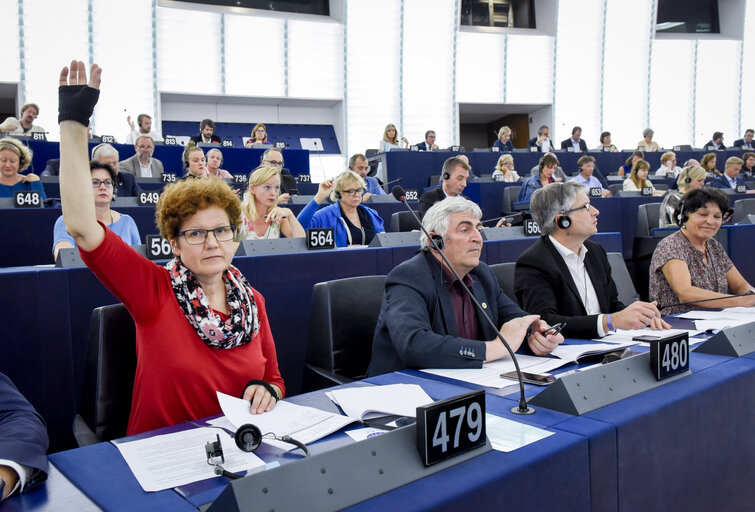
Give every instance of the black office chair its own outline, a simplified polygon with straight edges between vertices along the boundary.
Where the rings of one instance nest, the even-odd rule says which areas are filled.
[[[638,212],[636,232],[635,236],[642,237],[651,236],[651,229],[659,227],[661,203],[647,203],[639,205]]]
[[[627,306],[635,301],[639,300],[639,296],[630,275],[622,254],[618,252],[608,252],[607,256],[611,269],[611,275],[616,285],[618,293],[618,299]]]
[[[755,199],[751,198],[741,199],[735,201],[733,207],[733,213],[731,222],[734,224],[737,224],[750,214],[755,214]]]
[[[368,172],[368,176],[374,177],[377,173],[378,167],[378,161],[369,162],[370,169]],[[365,152],[365,156],[369,159],[370,157],[375,155],[379,153],[379,149],[367,149]]]
[[[373,338],[380,310],[385,284],[385,276],[361,276],[318,283],[313,287],[313,292],[306,360],[303,379],[303,391],[310,391],[341,384],[364,378],[371,359]]]
[[[611,193],[612,196],[615,197],[619,195],[618,193],[622,190],[622,184],[610,184],[608,188]]]
[[[522,186],[509,186],[504,189],[503,202],[503,208],[502,213],[505,214],[514,213],[513,207],[513,203],[518,202],[518,197]]]
[[[502,291],[515,303],[517,303],[516,296],[514,290],[515,262],[509,263],[502,263],[490,265],[489,266],[496,278]]]
[[[412,214],[407,211],[399,211],[401,212],[396,212],[391,215],[390,224],[390,232],[406,232],[414,230],[421,230],[420,225]]]
[[[135,327],[131,315],[122,304],[94,308],[90,322],[89,341],[82,396],[79,413],[74,417],[73,432],[79,447],[85,446],[125,436],[130,413],[136,366]]]

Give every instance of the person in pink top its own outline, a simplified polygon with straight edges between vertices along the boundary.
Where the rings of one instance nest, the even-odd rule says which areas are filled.
[[[249,399],[252,414],[270,411],[285,392],[263,298],[231,263],[235,248],[234,237],[241,220],[240,201],[223,180],[184,180],[166,187],[156,208],[156,222],[163,237],[169,241],[175,257],[161,268],[136,252],[96,219],[87,154],[87,123],[97,102],[102,70],[94,63],[88,83],[84,63],[74,61],[61,70],[59,96],[60,147],[60,189],[66,227],[75,240],[84,261],[101,282],[126,306],[135,321],[137,362],[128,435],[221,413],[215,391]]]

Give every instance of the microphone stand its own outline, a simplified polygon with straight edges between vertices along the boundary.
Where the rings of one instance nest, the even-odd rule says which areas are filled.
[[[459,282],[465,292],[471,299],[477,308],[492,328],[509,353],[515,365],[520,387],[520,398],[518,406],[512,408],[510,412],[520,415],[529,415],[535,413],[535,408],[528,406],[525,397],[523,380],[518,362],[513,351],[496,326],[466,285],[435,240],[431,237],[418,217],[411,208],[406,200],[403,189],[399,186],[395,186],[392,190],[394,197],[403,203],[412,214],[419,225],[422,231],[434,248],[440,255],[443,261],[448,267]]]

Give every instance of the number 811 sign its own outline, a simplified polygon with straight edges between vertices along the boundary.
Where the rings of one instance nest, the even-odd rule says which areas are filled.
[[[431,465],[486,444],[485,413],[485,398],[484,391],[479,390],[464,394],[445,400],[417,408],[417,446],[425,466]]]

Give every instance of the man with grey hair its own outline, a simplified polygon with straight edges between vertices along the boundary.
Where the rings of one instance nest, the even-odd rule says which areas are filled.
[[[585,186],[575,182],[551,184],[534,192],[530,202],[531,215],[540,227],[543,236],[520,256],[516,263],[515,278],[515,291],[519,304],[527,310],[539,314],[548,323],[565,322],[564,337],[590,339],[603,336],[616,329],[639,329],[648,326],[654,329],[669,329],[669,325],[663,321],[655,303],[637,301],[626,307],[619,301],[617,288],[611,276],[611,269],[604,247],[587,239],[597,232],[597,219],[599,211],[590,204]]]
[[[372,358],[368,371],[371,376],[407,368],[480,368],[482,363],[507,357],[507,350],[496,336],[496,332],[481,315],[430,241],[422,234],[422,251],[393,269],[387,277],[380,313],[374,337]],[[525,313],[504,294],[490,268],[479,260],[482,247],[481,226],[481,210],[476,204],[462,197],[451,197],[435,203],[424,216],[423,224],[432,238],[441,247],[450,263],[476,298],[504,338],[515,351],[525,344],[537,355],[548,354],[564,340],[561,335],[543,335],[549,326],[537,316]],[[529,326],[533,326],[530,336],[525,342]]]
[[[116,185],[114,189],[114,197],[132,197],[137,196],[142,190],[138,185],[133,174],[119,172],[119,153],[113,146],[107,143],[102,143],[93,148],[91,154],[91,159],[111,165],[116,173]]]

